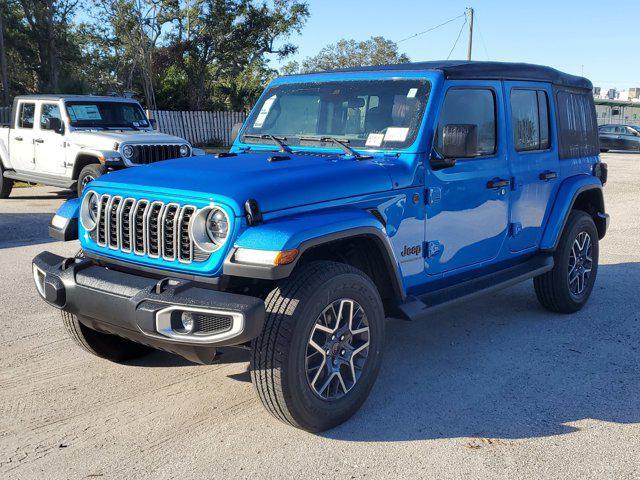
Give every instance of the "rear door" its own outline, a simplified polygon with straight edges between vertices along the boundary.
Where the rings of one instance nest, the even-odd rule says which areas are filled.
[[[614,138],[615,140],[615,126],[608,125],[606,126],[600,127],[599,132],[600,147],[603,149],[614,149],[615,147]]]
[[[36,165],[39,171],[53,175],[62,176],[66,173],[65,152],[66,154],[65,146],[64,135],[47,128],[47,119],[52,118],[58,118],[62,123],[62,117],[58,103],[43,102],[40,106],[39,120],[34,140]]]
[[[12,164],[17,171],[27,171],[35,169],[34,145],[34,130],[36,103],[31,101],[18,101],[15,124],[10,132],[9,140],[10,144],[10,155],[12,160]]]
[[[512,178],[509,248],[514,253],[537,247],[542,233],[542,227],[552,199],[558,186],[559,164],[558,154],[553,137],[552,102],[552,87],[539,83],[504,82],[507,115],[509,162]]]
[[[442,134],[444,125],[477,125],[479,155],[471,158],[457,158],[454,167],[438,170],[427,167],[425,183],[428,187],[427,202],[427,218],[425,224],[426,250],[425,254],[426,270],[429,275],[452,273],[491,262],[499,255],[508,231],[509,174],[504,143],[504,115],[501,81],[449,81],[446,86],[437,129],[434,149],[441,152]]]

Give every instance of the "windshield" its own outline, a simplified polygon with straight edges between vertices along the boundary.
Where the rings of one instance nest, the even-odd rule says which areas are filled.
[[[253,110],[243,134],[243,141],[250,143],[275,143],[267,137],[272,135],[285,140],[288,145],[300,145],[330,137],[347,143],[352,147],[383,148],[403,148],[412,144],[418,132],[429,94],[429,83],[424,80],[375,80],[371,81],[349,81],[284,84],[270,88]]]
[[[65,103],[66,109],[70,122],[71,126],[78,127],[124,128],[147,128],[149,124],[147,119],[139,104],[132,102],[88,101],[70,101]]]

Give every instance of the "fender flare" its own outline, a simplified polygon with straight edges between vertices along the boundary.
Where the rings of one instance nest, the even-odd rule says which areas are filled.
[[[398,299],[403,301],[406,297],[399,265],[384,227],[376,217],[366,210],[346,208],[281,218],[248,228],[239,236],[226,258],[223,267],[224,275],[272,280],[287,278],[293,271],[304,253],[317,246],[350,238],[364,237],[374,240],[380,251],[392,284],[393,292]],[[234,258],[235,252],[240,248],[273,251],[281,251],[297,249],[299,252],[294,261],[286,265],[254,265],[238,263]]]
[[[81,198],[74,198],[63,203],[57,210],[53,216],[49,225],[49,235],[53,238],[60,241],[69,241],[78,239],[78,224],[81,202]],[[61,218],[67,220],[65,221],[54,222],[55,217]]]
[[[584,175],[567,178],[561,185],[556,195],[556,198],[546,224],[546,227],[541,240],[540,248],[542,251],[551,252],[555,251],[569,216],[576,203],[576,201],[581,194],[588,191],[594,191],[598,196],[601,207],[601,211],[595,212],[594,221],[596,221],[600,238],[604,237],[608,224],[608,216],[604,210],[604,204],[603,187],[600,179],[594,176]]]
[[[85,166],[94,162],[87,163],[81,167],[78,166],[78,161],[80,156],[95,158],[97,164],[102,164],[108,167],[115,167],[124,166],[124,162],[120,154],[114,151],[106,150],[105,151],[101,150],[81,148],[77,153],[74,160],[73,173],[73,178],[77,179],[82,169]]]

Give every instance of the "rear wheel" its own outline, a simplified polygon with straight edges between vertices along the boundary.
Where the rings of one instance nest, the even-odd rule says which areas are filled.
[[[571,212],[554,256],[554,269],[534,279],[534,286],[537,297],[541,304],[550,311],[561,313],[572,313],[578,311],[585,305],[589,298],[595,282],[598,268],[599,243],[597,229],[591,216],[581,210],[575,210]]]
[[[267,316],[263,332],[252,344],[251,365],[252,381],[265,408],[277,418],[296,427],[313,432],[323,431],[338,425],[352,416],[364,402],[375,381],[380,367],[384,337],[384,310],[376,287],[364,273],[350,266],[332,262],[314,262],[305,266],[271,292],[266,300]]]
[[[8,178],[4,177],[4,169],[0,164],[0,199],[5,199],[9,197],[12,190],[14,184],[13,180]]]
[[[102,175],[106,172],[105,167],[101,164],[91,164],[84,167],[81,171],[78,177],[77,184],[77,191],[78,197],[81,197],[84,190],[90,182],[96,179]]]

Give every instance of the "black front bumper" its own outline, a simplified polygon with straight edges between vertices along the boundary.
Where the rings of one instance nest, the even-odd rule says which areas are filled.
[[[243,344],[255,338],[262,330],[265,314],[264,301],[258,298],[213,290],[200,286],[192,281],[168,277],[160,279],[122,272],[98,265],[89,258],[64,258],[44,251],[33,260],[35,282],[41,296],[51,305],[77,315],[80,321],[90,328],[119,336],[163,350],[173,352],[198,363],[211,363],[217,347]],[[227,313],[235,319],[232,333],[205,341],[192,337],[170,338],[157,331],[157,313],[172,308],[179,310],[183,307],[187,311],[197,310]]]

